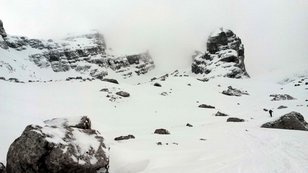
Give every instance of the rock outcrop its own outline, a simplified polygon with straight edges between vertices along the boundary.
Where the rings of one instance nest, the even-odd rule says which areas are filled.
[[[218,111],[215,115],[216,116],[229,116],[229,115]]]
[[[15,140],[10,147],[7,156],[7,172],[10,173],[40,173],[44,172],[57,173],[61,172],[72,173],[95,173],[99,170],[102,172],[108,172],[109,159],[106,153],[106,147],[104,143],[104,139],[98,131],[91,129],[91,123],[89,118],[85,117],[78,118],[64,119],[58,119],[60,118],[45,121],[45,126],[33,125],[27,126],[20,137]]]
[[[131,139],[135,139],[135,136],[134,136],[130,134],[131,135],[121,136],[114,138],[115,141],[118,141]]]
[[[193,54],[192,72],[198,74],[204,74],[206,77],[211,78],[221,76],[231,78],[242,78],[249,77],[245,67],[244,60],[245,56],[244,55],[244,46],[240,38],[234,34],[231,30],[220,28],[211,34],[208,39],[207,44],[207,51],[204,53],[197,51],[194,56]]]
[[[266,128],[273,128],[284,129],[299,130],[303,130],[308,131],[308,124],[304,119],[303,115],[299,114],[301,113],[295,112],[293,111],[282,116],[277,120],[263,124],[261,127]]]
[[[3,37],[7,37],[7,35],[3,26],[3,23],[1,19],[0,21],[0,35]]]
[[[151,56],[149,52],[145,52],[131,55],[124,55],[122,56],[114,55],[112,51],[108,49],[103,35],[96,31],[90,32],[92,33],[77,36],[73,36],[60,40],[54,40],[50,39],[48,40],[32,39],[21,36],[7,36],[1,24],[0,27],[0,37],[6,37],[5,41],[0,40],[2,45],[0,48],[6,49],[10,49],[2,59],[0,63],[5,63],[13,66],[11,70],[6,73],[11,74],[15,72],[13,63],[21,64],[15,68],[20,68],[20,65],[24,68],[23,71],[29,73],[27,81],[36,79],[40,70],[34,71],[34,68],[25,69],[28,65],[28,61],[30,61],[36,65],[40,69],[52,69],[53,72],[63,72],[74,71],[87,77],[101,79],[108,75],[108,71],[114,71],[125,78],[128,78],[135,75],[142,75],[153,69],[155,66]],[[12,61],[10,55],[12,51],[19,51],[18,62]],[[26,62],[22,62],[21,60],[26,60]],[[69,78],[74,76],[65,76]]]

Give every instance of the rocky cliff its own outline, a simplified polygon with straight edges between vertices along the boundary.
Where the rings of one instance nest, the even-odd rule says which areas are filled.
[[[154,63],[148,51],[146,52],[132,55],[118,56],[114,55],[108,51],[103,35],[98,32],[94,32],[78,36],[68,37],[62,40],[50,40],[32,39],[21,36],[15,36],[7,35],[3,27],[2,21],[0,24],[0,46],[0,71],[1,77],[6,79],[11,78],[16,78],[24,81],[33,80],[48,80],[53,79],[52,76],[57,76],[61,79],[74,76],[81,76],[84,78],[96,78],[101,79],[108,74],[109,71],[113,71],[120,74],[125,78],[146,73],[150,70],[154,68]],[[53,75],[53,72],[67,72],[69,73],[58,75]],[[44,74],[47,70],[48,75]],[[16,73],[19,71],[23,71],[20,73]],[[32,66],[34,63],[35,67]]]
[[[199,52],[197,51],[193,58],[192,68],[192,72],[196,74],[202,74],[209,78],[220,76],[231,78],[242,78],[249,77],[245,67],[244,60],[245,56],[244,55],[244,46],[240,38],[229,29],[220,28],[213,32],[209,37],[207,41],[207,49],[205,53]]]

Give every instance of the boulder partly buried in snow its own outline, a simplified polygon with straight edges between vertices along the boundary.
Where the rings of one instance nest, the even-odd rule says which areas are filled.
[[[104,139],[98,131],[91,129],[91,124],[90,119],[84,116],[85,117],[79,117],[68,119],[62,118],[58,118],[46,121],[44,126],[32,125],[27,126],[20,137],[15,140],[10,147],[7,156],[7,173],[14,173],[22,172],[27,173],[41,173],[46,172],[57,173],[61,172],[70,173],[95,173],[99,170],[102,172],[108,172],[109,159],[106,153],[106,147],[104,143]]]
[[[117,95],[124,97],[129,97],[131,95],[127,92],[123,91],[118,91],[120,92],[116,92],[116,96]]]
[[[283,129],[300,130],[304,130],[308,131],[308,124],[304,119],[304,118],[300,113],[296,112],[293,111],[293,112],[288,113],[282,116],[277,120],[270,122],[268,122],[262,125],[261,127],[266,128],[274,128]]]
[[[205,104],[201,104],[197,107],[201,108],[214,109],[215,109],[215,106]]]
[[[238,97],[244,95],[249,95],[247,91],[243,91],[232,87],[233,86],[228,86],[228,89],[223,91],[222,94],[230,96],[236,96]]]
[[[215,115],[216,116],[229,116],[229,115],[218,111]]]
[[[227,119],[227,122],[243,122],[246,120],[234,117],[231,117]]]
[[[295,100],[295,98],[287,94],[272,94],[269,96],[273,98],[272,99],[271,101],[275,101],[288,100]]]
[[[134,136],[130,134],[125,136],[120,136],[113,139],[116,141],[118,141],[131,139],[135,139],[135,136]]]
[[[171,133],[167,130],[162,128],[158,129],[157,129],[153,132],[156,134],[168,135]]]

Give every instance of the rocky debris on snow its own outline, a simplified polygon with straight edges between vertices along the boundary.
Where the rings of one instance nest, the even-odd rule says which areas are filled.
[[[0,162],[0,173],[6,173],[6,169],[3,163]]]
[[[206,139],[204,138],[200,138],[201,141],[206,141]]]
[[[229,117],[227,120],[227,122],[243,122],[246,120],[238,118],[234,117]]]
[[[91,128],[91,122],[89,118],[84,116],[85,117],[76,117],[68,119],[66,118],[57,118],[50,120],[44,121],[45,125],[44,126],[36,125],[28,125],[23,132],[21,136],[16,139],[10,146],[7,156],[7,173],[19,173],[23,172],[28,173],[56,172],[75,173],[95,173],[99,170],[106,173],[108,172],[109,159],[107,154],[106,147],[104,143],[104,139],[99,132]]]
[[[119,82],[115,79],[106,78],[102,79],[102,81],[111,82],[109,83],[119,84]]]
[[[166,96],[169,94],[167,92],[163,92],[159,95]]]
[[[247,91],[243,91],[232,87],[233,86],[228,86],[228,89],[223,91],[222,94],[230,96],[236,96],[238,97],[244,95],[249,95]]]
[[[277,108],[278,109],[284,109],[289,107],[282,105]]]
[[[216,116],[230,116],[226,114],[218,111],[215,115]]]
[[[198,78],[197,80],[201,81],[202,82],[208,82],[210,80],[207,78]]]
[[[167,130],[162,128],[158,129],[157,128],[154,132],[154,134],[158,134],[167,135],[171,133]]]
[[[116,141],[125,140],[131,139],[135,139],[135,136],[134,136],[130,134],[128,135],[124,136],[120,136],[113,139]]]
[[[203,74],[208,77],[211,78],[218,76],[221,76],[231,78],[242,78],[249,77],[245,67],[244,60],[245,56],[244,55],[244,46],[240,38],[234,34],[231,30],[222,28],[215,31],[208,37],[207,44],[207,52],[203,53],[197,50],[193,56],[192,72],[196,74]]]
[[[154,83],[154,86],[158,87],[162,87],[163,86],[159,83]]]
[[[273,128],[284,129],[299,130],[303,130],[308,131],[308,124],[304,119],[303,115],[299,114],[301,113],[295,112],[293,111],[282,116],[277,120],[263,124],[261,127],[266,128]]]
[[[120,92],[116,92],[116,96],[117,95],[124,97],[129,97],[131,95],[127,92],[123,91],[118,91]]]
[[[266,112],[268,112],[268,109],[264,108],[263,110]]]
[[[273,97],[271,101],[275,101],[286,100],[295,100],[295,98],[287,94],[273,94],[269,96],[272,97]]]
[[[187,123],[186,126],[188,127],[192,127],[194,126],[189,123]]]
[[[201,104],[197,107],[202,108],[215,109],[215,106],[213,106],[205,104]]]

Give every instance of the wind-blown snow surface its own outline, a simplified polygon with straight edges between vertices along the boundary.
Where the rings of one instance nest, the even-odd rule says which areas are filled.
[[[120,85],[99,81],[86,82],[68,81],[45,83],[27,83],[23,84],[0,81],[0,120],[1,124],[0,141],[0,162],[5,162],[6,154],[9,146],[21,133],[27,124],[42,124],[42,121],[50,118],[88,115],[92,121],[92,126],[101,132],[110,148],[110,173],[182,173],[186,172],[195,173],[213,172],[218,173],[234,172],[265,173],[287,173],[291,172],[304,173],[308,172],[308,133],[304,131],[259,128],[264,123],[273,120],[286,113],[293,111],[300,112],[308,120],[307,108],[308,86],[303,83],[299,87],[294,87],[294,83],[298,81],[282,84],[265,80],[248,79],[240,80],[222,78],[212,80],[208,82],[202,82],[193,77],[170,77],[165,81],[156,81],[137,85],[130,81],[120,80]],[[238,97],[226,96],[220,93],[230,85],[239,89],[247,90],[250,95]],[[109,93],[99,91],[103,88],[107,88],[113,93],[122,90],[130,93],[130,97],[118,99],[111,101],[105,96]],[[245,119],[246,122],[236,123],[225,122],[228,117],[217,117],[213,115],[219,110],[232,116]],[[271,101],[270,94],[278,94],[285,93],[297,98],[296,100],[282,101]],[[113,140],[116,136],[132,134],[137,138],[119,142]],[[171,135],[158,135],[153,133],[156,128],[165,128],[170,131]],[[215,106],[217,109],[202,109],[197,106],[202,103]],[[272,109],[274,117],[270,118],[268,112],[263,111],[263,108]],[[159,82],[163,87],[154,87],[153,82]],[[281,105],[289,106],[285,109],[276,109]],[[186,127],[186,123],[190,123],[194,127]],[[157,146],[156,142],[163,142]],[[304,80],[308,83],[308,77]],[[163,97],[162,92],[166,92]]]

